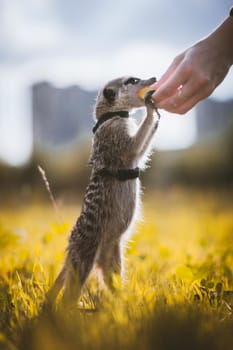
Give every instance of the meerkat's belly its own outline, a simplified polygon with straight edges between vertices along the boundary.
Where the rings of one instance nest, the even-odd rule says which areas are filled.
[[[111,195],[108,199],[106,204],[108,207],[109,214],[108,216],[109,220],[106,223],[106,231],[115,237],[120,236],[129,229],[139,216],[140,208],[140,200],[139,196],[140,192],[140,184],[138,179],[136,180],[132,180],[121,182],[117,181],[112,184]]]

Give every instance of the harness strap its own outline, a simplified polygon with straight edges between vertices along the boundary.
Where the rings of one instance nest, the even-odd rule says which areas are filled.
[[[140,171],[139,167],[137,167],[133,169],[116,169],[112,170],[107,168],[103,168],[99,170],[98,169],[98,174],[105,176],[115,177],[116,179],[120,181],[124,181],[132,179],[134,179],[140,176]]]
[[[113,112],[109,112],[102,114],[95,125],[92,130],[94,134],[98,128],[105,122],[110,119],[117,116],[123,118],[128,118],[129,116],[129,112],[127,111],[117,111]]]

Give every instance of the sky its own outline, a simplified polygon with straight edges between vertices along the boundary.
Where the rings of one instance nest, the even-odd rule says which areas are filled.
[[[88,90],[98,89],[110,79],[124,75],[132,75],[144,78],[155,76],[159,78],[165,71],[175,56],[194,43],[207,35],[227,17],[232,4],[231,0],[161,0],[120,0],[116,1],[96,0],[0,0],[0,158],[12,165],[20,165],[29,158],[32,146],[32,126],[30,96],[30,86],[37,81],[47,80],[58,86],[67,86],[71,84],[77,84]],[[184,116],[178,116],[163,112],[161,125],[155,141],[156,147],[163,149],[188,147],[195,139],[194,109]],[[223,100],[233,97],[233,75],[232,70],[225,80],[216,90],[213,97]]]

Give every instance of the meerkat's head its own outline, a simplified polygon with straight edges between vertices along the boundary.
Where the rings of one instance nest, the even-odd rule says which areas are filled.
[[[100,91],[97,97],[95,116],[98,121],[101,115],[107,112],[124,111],[129,111],[135,108],[139,108],[145,106],[144,100],[140,93],[141,90],[151,85],[156,82],[156,78],[152,78],[145,80],[140,79],[135,77],[122,77],[111,81],[106,84],[104,88]]]

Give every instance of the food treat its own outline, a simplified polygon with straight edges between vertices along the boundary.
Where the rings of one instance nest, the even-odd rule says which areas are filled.
[[[141,99],[144,99],[146,94],[150,91],[154,91],[156,90],[151,87],[151,86],[147,86],[139,90],[138,95]]]

